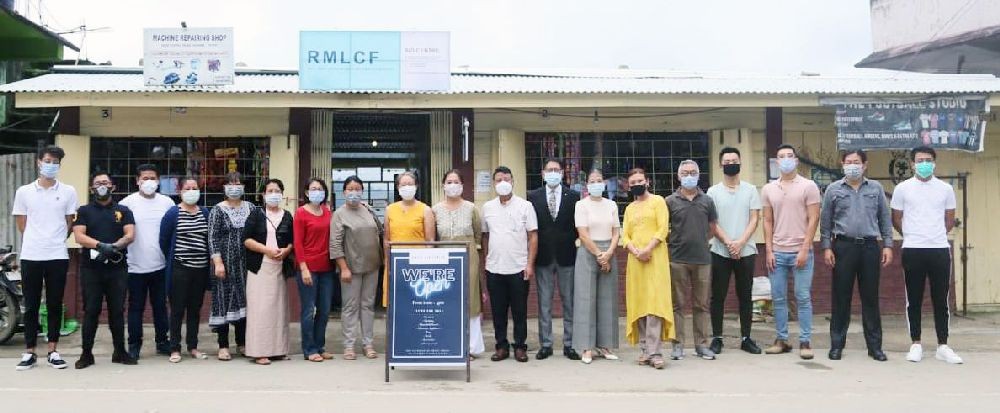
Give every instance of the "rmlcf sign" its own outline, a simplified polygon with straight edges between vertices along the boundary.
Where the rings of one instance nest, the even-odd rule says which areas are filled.
[[[349,90],[425,91],[448,91],[450,83],[450,34],[446,32],[373,32],[302,31],[300,35],[299,60],[299,87],[303,90],[322,90],[326,91]]]

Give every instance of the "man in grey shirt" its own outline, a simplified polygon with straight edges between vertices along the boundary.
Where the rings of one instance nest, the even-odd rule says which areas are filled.
[[[820,222],[821,242],[827,264],[833,267],[831,334],[831,349],[828,356],[832,360],[841,360],[849,325],[854,284],[857,279],[861,299],[863,328],[869,356],[878,361],[886,361],[887,357],[882,350],[882,333],[879,309],[879,290],[880,268],[891,263],[893,240],[891,214],[881,183],[863,177],[867,166],[867,155],[859,149],[842,153],[844,178],[828,186],[824,195]],[[883,241],[880,249],[879,237]]]
[[[709,326],[709,314],[711,253],[709,247],[709,238],[717,233],[717,214],[714,203],[698,186],[700,172],[698,164],[692,160],[681,161],[678,171],[681,187],[666,199],[670,217],[670,228],[668,239],[672,293],[676,337],[671,355],[672,360],[683,359],[684,323],[683,309],[688,292],[692,290],[693,304],[693,329],[696,354],[705,360],[714,360],[717,356],[708,348]]]

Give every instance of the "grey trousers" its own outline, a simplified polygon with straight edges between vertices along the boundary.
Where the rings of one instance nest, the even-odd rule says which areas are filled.
[[[554,260],[551,264],[543,266],[536,266],[536,273],[537,293],[539,312],[538,318],[539,332],[539,340],[541,347],[553,348],[552,331],[552,304],[558,277],[558,287],[563,309],[563,325],[564,329],[563,342],[565,347],[572,347],[573,323],[574,277],[574,266],[559,266]]]
[[[573,312],[573,322],[574,340],[581,350],[594,349],[598,347],[612,349],[618,348],[619,343],[618,306],[618,269],[617,260],[611,259],[611,272],[602,272],[594,255],[581,245],[578,249],[575,267],[575,274]],[[601,250],[608,250],[611,241],[594,241]]]
[[[683,344],[685,336],[685,320],[683,309],[687,300],[688,291],[692,292],[693,329],[695,346],[707,346],[710,330],[711,265],[689,264],[670,262],[675,332],[676,338],[674,342]]]
[[[638,319],[638,325],[640,341],[640,349],[643,355],[650,356],[662,355],[662,351],[663,343],[661,339],[663,324],[663,319],[657,316],[652,315],[648,315]]]
[[[379,270],[370,272],[359,274],[352,274],[352,279],[350,283],[341,282],[342,308],[341,318],[345,349],[353,348],[358,336],[360,327],[363,346],[370,346],[373,342],[374,310],[376,291],[379,279]]]

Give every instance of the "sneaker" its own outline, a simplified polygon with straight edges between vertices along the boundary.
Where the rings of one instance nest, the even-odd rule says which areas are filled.
[[[715,337],[712,341],[709,347],[709,348],[712,352],[716,354],[720,354],[721,353],[724,346],[724,345],[723,341],[721,337]]]
[[[958,356],[948,345],[941,345],[937,347],[936,355],[936,359],[944,361],[950,364],[963,364],[963,359]]]
[[[923,354],[922,344],[912,344],[908,353],[907,352],[906,360],[913,362],[921,362]]]
[[[64,369],[68,367],[68,365],[61,357],[58,352],[54,351],[48,353],[47,361],[50,366],[56,369]]]
[[[758,345],[749,337],[743,337],[741,344],[741,350],[751,354],[756,354],[758,355],[762,353],[762,351]]]
[[[16,369],[18,371],[23,371],[31,369],[35,366],[37,361],[37,357],[35,353],[23,353],[22,356],[21,361],[17,364]]]
[[[684,352],[683,345],[676,341],[673,345],[670,357],[673,360],[682,360],[684,357]]]
[[[716,353],[709,348],[704,346],[696,346],[696,354],[700,357],[705,360],[716,360]]]

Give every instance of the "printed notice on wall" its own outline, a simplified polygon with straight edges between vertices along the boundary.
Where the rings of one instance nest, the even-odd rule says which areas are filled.
[[[145,28],[144,33],[143,68],[144,82],[145,86],[195,86],[230,85],[234,83],[233,28]]]
[[[489,170],[480,170],[476,172],[476,181],[475,192],[480,193],[490,193],[492,186],[492,178],[491,174]]]

